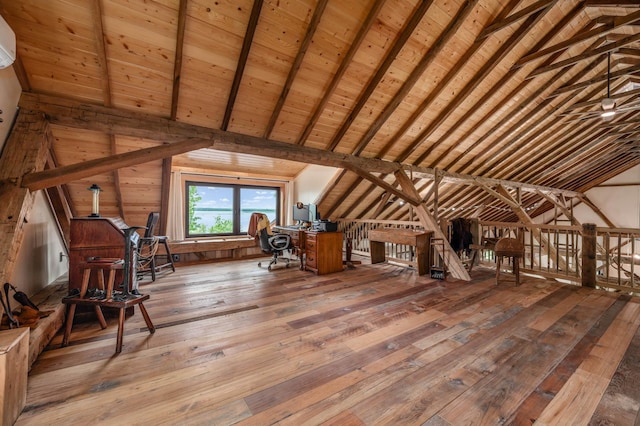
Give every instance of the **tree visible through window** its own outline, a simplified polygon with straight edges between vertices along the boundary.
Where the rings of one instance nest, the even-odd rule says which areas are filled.
[[[188,223],[186,225],[186,233],[187,237],[214,235],[228,235],[247,233],[250,216],[254,212],[266,213],[271,222],[279,222],[280,200],[280,190],[276,187],[265,187],[242,185],[215,184],[196,182],[186,182],[186,190],[187,198],[186,202]]]

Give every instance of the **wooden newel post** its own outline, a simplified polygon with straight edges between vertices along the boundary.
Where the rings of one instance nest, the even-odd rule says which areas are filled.
[[[597,267],[596,262],[596,224],[583,224],[582,235],[582,286],[594,288],[596,287],[596,271]]]

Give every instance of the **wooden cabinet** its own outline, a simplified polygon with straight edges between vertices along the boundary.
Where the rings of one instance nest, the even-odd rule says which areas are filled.
[[[125,251],[125,235],[123,230],[129,227],[119,218],[86,217],[71,219],[70,230],[69,263],[69,290],[80,289],[83,271],[78,266],[90,257],[113,258],[124,259]],[[97,287],[97,278],[92,275],[89,287]],[[119,283],[123,281],[122,271],[118,271],[115,280]],[[135,249],[135,243],[131,241],[132,247],[132,254]],[[128,282],[133,283],[133,275]],[[129,261],[133,262],[133,256]]]
[[[26,402],[29,348],[29,328],[21,328],[0,331],[0,424],[5,425],[13,425],[23,409]]]
[[[342,253],[343,236],[342,232],[322,232],[306,231],[305,242],[305,252],[306,256],[305,269],[313,272],[319,275],[341,271],[343,270]]]

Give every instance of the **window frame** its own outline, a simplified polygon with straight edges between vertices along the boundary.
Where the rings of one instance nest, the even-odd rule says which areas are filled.
[[[240,205],[241,199],[240,197],[242,189],[254,189],[276,190],[276,218],[270,218],[272,223],[280,223],[283,211],[283,202],[284,182],[272,181],[240,180],[240,178],[228,178],[208,179],[204,176],[191,176],[183,181],[184,187],[184,195],[183,204],[185,213],[183,226],[185,239],[197,239],[223,237],[245,235],[247,231],[240,231],[242,210]],[[232,204],[233,216],[233,228],[231,233],[191,233],[189,229],[189,188],[193,186],[232,188],[233,196]]]

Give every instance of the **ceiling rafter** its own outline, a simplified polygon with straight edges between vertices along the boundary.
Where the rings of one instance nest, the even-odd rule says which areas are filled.
[[[451,38],[453,38],[468,16],[476,6],[479,0],[469,1],[461,8],[456,16],[449,24],[414,68],[409,76],[405,81],[400,89],[387,104],[383,110],[369,127],[357,144],[353,152],[355,155],[359,155],[391,116],[420,79],[424,77],[424,73],[427,69],[441,52]],[[422,112],[424,108],[418,109]]]
[[[493,87],[486,91],[482,98],[475,104],[474,108],[470,108],[461,118],[442,135],[436,143],[441,144],[455,132],[467,120],[491,98],[496,93],[500,93],[500,89],[506,85],[509,80],[517,75],[517,70],[510,70]],[[510,121],[528,105],[536,100],[540,94],[547,90],[554,82],[549,81],[522,101],[517,108],[513,108],[508,114],[499,121],[500,125],[505,125]],[[532,52],[544,45],[569,23],[582,8],[579,4],[571,12],[567,14],[559,24],[554,27],[553,31],[548,32],[532,49]],[[498,104],[486,114],[482,120],[477,120],[476,124],[467,130],[459,139],[466,140],[473,134],[487,121],[502,109],[502,104]],[[489,135],[484,136],[470,145],[449,164],[454,164],[460,161],[473,150],[481,144],[483,139]],[[518,93],[523,93],[531,80],[524,80],[504,98],[511,99],[515,98]],[[453,152],[455,146],[451,146],[431,163],[432,168],[440,166],[441,161]],[[490,133],[497,131],[499,125],[495,125],[490,131]],[[551,61],[555,58],[548,58]]]
[[[328,1],[329,0],[319,0],[316,5],[315,11],[309,24],[303,40],[290,69],[280,95],[274,108],[265,130],[263,137],[268,139],[271,135],[276,123],[278,117],[284,105],[290,90],[314,35],[319,25]]]
[[[553,5],[550,5],[545,9],[529,16],[525,21],[500,47],[494,54],[468,82],[438,115],[415,139],[401,154],[397,161],[403,162],[434,133],[437,128],[463,103],[468,95],[478,87],[481,83],[494,69],[495,64],[500,62],[515,45],[526,35],[527,31],[539,21],[549,9]],[[423,160],[438,147],[432,143],[419,157]]]
[[[586,59],[613,51],[623,46],[629,45],[639,40],[640,40],[640,33],[638,33],[624,38],[618,41],[606,45],[600,48],[595,49],[567,59],[547,66],[538,68],[531,72],[527,78],[532,78],[557,69],[567,67]]]
[[[539,1],[509,16],[500,22],[496,22],[484,29],[476,39],[478,41],[491,35],[501,30],[510,26],[514,23],[546,8],[555,3],[555,0],[539,0]]]
[[[470,166],[472,173],[481,169],[488,170],[499,162],[505,163],[508,158],[517,154],[519,147],[524,145],[527,139],[532,132],[531,141],[538,134],[545,132],[550,132],[550,127],[541,125],[542,123],[551,119],[550,115],[540,115],[551,103],[551,99],[546,99],[541,102],[502,133],[501,138],[510,140],[505,145],[501,146],[499,155],[492,155],[492,158],[486,162],[475,161],[476,165],[471,167],[473,161],[471,159],[461,166],[459,170],[465,170]],[[595,61],[572,78],[578,79],[596,66]],[[570,102],[571,98],[566,98],[560,105],[566,104]],[[483,156],[487,156],[494,150],[488,150],[483,153]],[[544,85],[540,87],[547,89],[549,85]],[[558,73],[558,77],[564,73],[562,71]],[[500,128],[507,124],[502,122]],[[480,141],[484,139],[484,137],[477,139]],[[495,125],[493,129],[498,129]],[[514,139],[509,139],[511,135]],[[535,115],[539,118],[534,119]],[[532,102],[529,104],[536,104]]]
[[[95,42],[97,55],[97,59],[101,72],[101,76],[100,80],[102,88],[103,100],[104,105],[108,107],[112,106],[112,100],[110,80],[109,64],[107,59],[106,42],[106,35],[104,31],[103,20],[102,0],[93,0],[92,19],[96,34]],[[126,220],[119,169],[111,170],[114,184],[114,193],[119,214],[119,216]],[[117,153],[117,141],[115,135],[109,135],[109,148],[112,155]]]
[[[578,90],[591,86],[597,83],[606,82],[608,78],[615,79],[638,73],[640,73],[640,66],[632,66],[609,74],[609,76],[605,73],[597,77],[595,77],[585,81],[573,84],[561,86],[548,96],[551,97],[555,97],[561,94]],[[602,55],[603,60],[606,59],[606,55]]]
[[[411,19],[407,22],[396,40],[385,56],[383,62],[377,67],[374,75],[370,80],[338,130],[334,135],[327,149],[333,151],[346,133],[349,128],[369,99],[384,76],[395,60],[397,56],[408,40],[424,16],[434,0],[422,0],[412,14]]]
[[[241,51],[237,63],[236,69],[227,102],[221,126],[222,131],[228,129],[242,78],[244,74],[244,70],[246,66],[252,43],[258,23],[263,3],[263,0],[254,0],[252,9],[244,37]]]
[[[352,61],[362,42],[376,20],[378,15],[386,0],[375,0],[363,24],[360,28],[351,44],[349,49],[343,58],[338,69],[332,79],[327,88],[324,92],[322,98],[316,107],[311,117],[308,121],[303,131],[297,140],[297,145],[304,145],[329,101],[334,92]]]
[[[187,11],[187,6],[188,0],[180,0],[178,10],[178,14],[175,49],[173,73],[171,108],[170,116],[174,121],[177,117],[178,102],[180,97],[180,92],[182,68],[184,44],[184,39],[186,27]],[[161,218],[165,216],[167,215],[161,215]]]
[[[453,68],[454,71],[446,74],[436,87],[432,91],[421,103],[411,115],[393,135],[382,149],[377,156],[381,158],[385,156],[392,147],[398,141],[408,132],[410,128],[416,124],[424,112],[427,110],[434,100],[438,98],[447,85],[451,82],[464,66],[479,49],[483,45],[484,40],[474,42],[456,62]],[[501,19],[508,14],[511,10],[517,6],[518,0],[512,0],[509,4],[502,9],[497,19]]]
[[[569,39],[542,50],[535,51],[522,58],[514,64],[513,68],[519,68],[526,64],[535,60],[551,54],[568,49],[589,39],[598,36],[603,36],[621,27],[640,19],[640,11],[638,11],[622,17],[617,17],[612,20],[611,24],[607,24],[587,31],[582,32]]]

